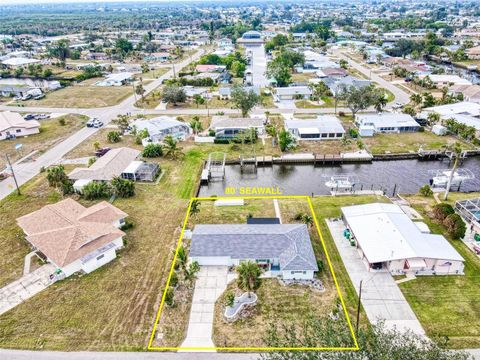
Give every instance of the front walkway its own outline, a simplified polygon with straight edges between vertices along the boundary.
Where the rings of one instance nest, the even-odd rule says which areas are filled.
[[[195,285],[186,339],[185,339],[180,348],[190,348],[183,351],[194,350],[191,348],[213,348],[215,346],[212,340],[214,313],[215,302],[226,289],[228,282],[228,267],[224,266],[201,266]]]
[[[360,281],[363,280],[362,289],[362,304],[365,311],[370,322],[373,323],[383,320],[386,328],[391,328],[395,327],[401,331],[405,331],[410,330],[415,333],[421,335],[426,335],[416,316],[389,272],[369,272],[366,266],[355,247],[351,245],[343,236],[343,231],[345,227],[342,221],[335,221],[327,220],[327,224],[351,280],[358,294]]]
[[[47,264],[11,283],[0,289],[0,315],[22,303],[22,302],[35,295],[46,288],[51,284],[50,275],[55,272],[55,267],[51,264]]]

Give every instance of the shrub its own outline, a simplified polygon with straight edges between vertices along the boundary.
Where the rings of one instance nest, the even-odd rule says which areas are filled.
[[[319,260],[321,259],[317,260],[317,266],[319,270],[317,271],[322,272],[324,270],[325,266],[323,260]]]
[[[354,128],[350,128],[349,131],[349,133],[350,137],[355,138],[359,137],[358,136],[358,130]]]
[[[441,222],[443,222],[448,215],[454,214],[454,210],[452,206],[446,203],[441,203],[436,205],[435,205],[433,209],[433,217]]]
[[[121,136],[120,132],[116,131],[112,131],[107,134],[107,140],[111,143],[116,143],[120,141],[121,140]]]
[[[112,191],[110,187],[107,183],[103,182],[91,182],[83,187],[82,192],[82,196],[87,200],[92,200],[104,198],[108,197],[112,195]]]
[[[341,111],[339,111],[338,115],[341,117],[345,117],[345,112]]]
[[[166,290],[165,295],[165,304],[170,307],[172,307],[174,304],[174,290],[172,287],[168,287]]]
[[[131,220],[127,219],[126,219],[124,223],[121,227],[120,229],[123,231],[128,230],[134,227],[135,225]]]
[[[173,272],[171,277],[170,279],[170,283],[169,285],[174,288],[178,285],[178,277],[177,273]]]
[[[431,197],[433,194],[431,187],[427,184],[420,188],[419,193],[425,197]]]
[[[465,235],[466,230],[466,226],[464,222],[458,214],[454,213],[449,215],[444,219],[443,224],[447,229],[448,233],[455,239],[460,239],[464,237]]]
[[[229,291],[225,296],[225,303],[224,303],[226,307],[230,307],[233,306],[235,300],[235,296],[233,292]]]
[[[159,144],[147,144],[144,149],[142,155],[143,157],[150,158],[155,157],[159,157],[163,155],[163,150],[161,145]]]
[[[116,178],[113,178],[111,183],[115,194],[120,197],[124,198],[131,197],[135,195],[135,184],[132,180],[123,179],[119,177],[114,177]]]
[[[212,137],[216,135],[214,130],[210,129],[208,133],[209,136]]]
[[[60,118],[59,121],[60,126],[65,126],[66,122],[64,118]]]
[[[88,166],[90,166],[94,163],[96,162],[96,157],[93,157],[89,158],[88,162]]]

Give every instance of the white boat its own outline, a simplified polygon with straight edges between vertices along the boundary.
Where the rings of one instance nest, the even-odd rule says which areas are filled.
[[[355,184],[354,180],[349,176],[347,175],[334,175],[336,176],[332,176],[329,180],[325,182],[325,186],[331,189],[351,189]]]
[[[467,68],[468,70],[473,71],[477,70],[477,65],[468,65]]]
[[[452,173],[452,170],[439,170],[430,180],[430,185],[433,187],[446,188],[450,177]],[[455,187],[459,186],[465,181],[473,179],[475,177],[471,171],[464,169],[459,169],[454,172],[451,182],[450,186]]]

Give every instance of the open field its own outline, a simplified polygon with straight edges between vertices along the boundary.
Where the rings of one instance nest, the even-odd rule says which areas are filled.
[[[478,300],[480,296],[480,289],[478,285],[480,270],[480,259],[459,240],[453,240],[447,236],[445,228],[428,217],[431,210],[435,203],[433,198],[426,198],[419,196],[410,196],[406,198],[424,217],[424,222],[428,224],[433,233],[443,233],[453,246],[462,256],[465,260],[465,276],[438,276],[418,277],[414,280],[400,284],[401,289],[416,314],[429,337],[436,339],[450,348],[476,348],[480,346],[480,304]],[[448,201],[453,204],[455,200],[480,196],[479,192],[475,194],[451,193]]]
[[[375,154],[384,154],[388,151],[392,153],[400,153],[417,152],[421,145],[424,150],[440,150],[447,145],[452,145],[460,140],[452,136],[439,136],[427,131],[423,132],[418,132],[394,134],[376,134],[372,137],[366,137],[362,139],[370,151]],[[470,149],[473,147],[466,143],[462,142],[465,149]]]
[[[69,86],[46,94],[46,97],[40,100],[29,100],[22,103],[26,106],[64,107],[79,108],[91,108],[111,106],[117,104],[134,93],[131,86],[110,87],[90,86],[84,86],[78,85],[76,86]]]
[[[138,76],[142,78],[144,79],[142,80],[152,80],[156,79],[161,76],[168,72],[171,68],[169,67],[163,67],[152,70],[148,71],[149,72],[139,74]]]
[[[33,151],[39,151],[34,157],[38,156],[44,151],[51,147],[82,127],[87,119],[85,116],[70,114],[57,118],[40,120],[41,127],[39,134],[31,135],[27,137],[20,137],[16,139],[0,141],[0,154],[8,153],[12,163],[27,155]],[[0,156],[0,170],[3,169],[6,164],[6,160],[4,156]],[[23,146],[19,152],[15,150],[15,144],[22,144]],[[60,125],[59,119],[65,119],[65,125]]]

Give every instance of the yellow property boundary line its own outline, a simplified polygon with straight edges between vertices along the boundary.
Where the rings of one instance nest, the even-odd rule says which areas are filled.
[[[165,288],[161,300],[160,306],[157,313],[154,326],[149,341],[147,349],[154,351],[255,351],[259,352],[272,351],[355,351],[359,350],[358,342],[340,290],[328,252],[318,222],[310,197],[305,195],[287,196],[243,196],[195,197],[191,198],[188,206],[187,213],[184,220],[181,233],[179,238]],[[174,269],[178,252],[181,246],[186,226],[188,222],[189,216],[193,201],[207,201],[235,199],[266,199],[306,199],[314,219],[314,223],[321,240],[322,245],[334,282],[355,346],[351,347],[188,347],[158,347],[152,346],[160,318],[164,305],[166,294]]]

